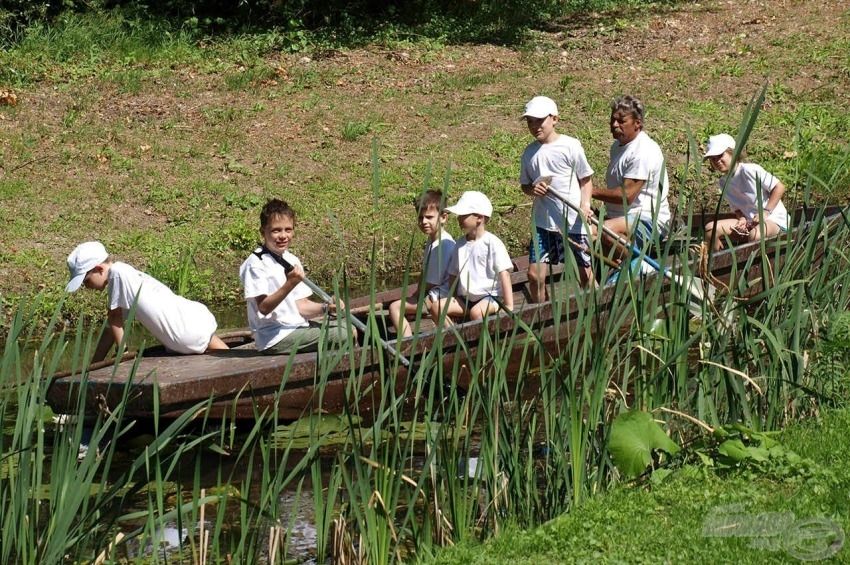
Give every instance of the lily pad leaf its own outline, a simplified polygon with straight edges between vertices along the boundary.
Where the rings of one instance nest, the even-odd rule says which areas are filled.
[[[659,449],[673,455],[679,451],[679,446],[666,435],[661,427],[657,424],[649,413],[640,411],[628,411],[617,416],[613,422],[609,442],[609,451],[612,455],[616,467],[625,475],[636,477],[642,473],[651,462],[651,454],[653,450]]]

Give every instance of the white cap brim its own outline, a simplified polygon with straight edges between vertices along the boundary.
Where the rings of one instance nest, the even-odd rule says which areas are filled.
[[[83,273],[72,278],[67,284],[64,291],[71,293],[77,291],[81,286],[85,278],[86,274],[87,273]]]
[[[727,134],[719,134],[709,138],[705,153],[703,157],[704,159],[721,155],[728,150],[734,150],[736,145],[734,138],[733,138]]]
[[[468,214],[475,213],[470,211],[465,207],[454,205],[456,206],[450,206],[446,208],[447,212],[457,215],[464,215]]]
[[[531,117],[535,119],[542,119],[547,117],[552,114],[546,113],[542,115],[536,115],[541,113],[539,112],[529,112],[524,114],[523,114],[520,120],[523,120],[529,117]]]
[[[718,156],[723,154],[728,148],[714,148],[716,149],[709,148],[704,155],[704,159],[706,158]]]

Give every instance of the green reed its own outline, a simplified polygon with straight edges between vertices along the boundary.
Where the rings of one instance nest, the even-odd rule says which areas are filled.
[[[94,448],[81,460],[76,459],[87,404],[81,395],[75,417],[58,426],[45,419],[45,390],[64,353],[77,368],[89,357],[99,336],[78,326],[73,335],[49,333],[33,352],[32,369],[25,369],[22,345],[36,334],[24,304],[13,319],[3,353],[0,411],[3,421],[0,499],[3,540],[0,557],[8,563],[93,558],[108,548],[112,558],[169,560],[157,547],[163,527],[176,525],[182,533],[178,555],[211,561],[263,562],[284,559],[296,509],[283,501],[311,493],[317,528],[317,555],[387,562],[430,556],[441,546],[468,538],[495,535],[507,524],[535,525],[564,512],[619,479],[606,448],[610,421],[624,409],[671,409],[716,424],[740,421],[760,429],[774,428],[815,411],[818,385],[806,369],[806,360],[827,320],[850,303],[847,247],[850,225],[845,218],[828,229],[820,212],[805,235],[763,246],[743,269],[733,268],[731,285],[698,320],[689,315],[687,289],[655,278],[621,278],[615,286],[575,293],[576,275],[568,268],[560,281],[551,283],[551,317],[531,306],[517,311],[508,331],[496,331],[497,318],[489,319],[476,343],[455,342],[455,330],[438,330],[434,347],[415,355],[411,378],[396,378],[399,361],[385,354],[376,341],[384,323],[382,311],[371,312],[365,343],[369,352],[347,372],[348,400],[332,457],[321,446],[331,437],[329,416],[305,418],[300,426],[281,426],[275,410],[256,414],[253,423],[213,422],[204,416],[206,401],[168,425],[156,425],[152,439],[127,460],[124,450],[135,424],[124,416],[122,404],[91,422]],[[322,352],[315,379],[315,407],[324,403],[322,394],[347,352]],[[678,434],[688,434],[688,424],[671,415],[669,425]],[[743,271],[761,267],[763,280],[754,283]],[[760,258],[781,252],[770,272]],[[285,390],[291,363],[281,376],[280,395]],[[550,336],[557,336],[556,348],[543,348]],[[372,360],[381,370],[370,373]]]
[[[659,261],[675,265],[678,278],[621,276],[614,285],[581,291],[572,265],[549,283],[550,305],[518,305],[515,312],[489,318],[474,342],[464,340],[461,327],[434,329],[434,345],[422,350],[420,334],[404,342],[413,365],[407,375],[381,345],[388,322],[381,307],[371,308],[359,357],[348,350],[318,352],[313,402],[295,424],[279,422],[278,409],[293,367],[291,358],[281,374],[280,386],[269,411],[256,411],[252,423],[209,419],[210,398],[169,423],[158,423],[142,447],[127,447],[138,425],[123,413],[133,384],[123,389],[123,400],[110,413],[96,413],[88,423],[95,448],[77,459],[90,400],[82,386],[73,417],[55,425],[45,407],[48,385],[64,354],[77,369],[89,359],[99,336],[80,323],[72,334],[54,331],[61,303],[43,340],[36,341],[36,304],[21,304],[9,328],[0,365],[0,517],[2,562],[90,561],[102,553],[115,560],[223,562],[282,562],[290,554],[288,538],[302,497],[312,496],[318,560],[379,563],[425,559],[449,543],[496,535],[507,525],[532,526],[553,518],[620,480],[607,448],[612,419],[627,409],[651,411],[680,440],[693,436],[693,425],[678,413],[715,425],[742,422],[755,429],[773,429],[814,412],[827,384],[818,382],[807,368],[810,353],[817,350],[826,322],[850,305],[850,258],[844,250],[850,240],[850,221],[846,215],[828,225],[823,210],[815,211],[806,233],[758,244],[746,265],[731,265],[730,282],[693,318],[693,298],[682,281],[693,277],[686,248],[671,241],[661,248]],[[346,389],[341,417],[320,413],[331,385]],[[173,555],[159,548],[163,528],[174,527],[181,533]],[[679,215],[689,235],[696,218],[685,205]],[[335,295],[349,301],[345,279],[334,284]],[[373,271],[369,292],[374,298],[377,286]]]
[[[792,417],[804,416],[812,405],[802,361],[815,340],[817,320],[826,312],[847,306],[846,260],[839,251],[848,239],[847,225],[827,233],[816,219],[809,233],[794,241],[788,239],[761,249],[740,272],[733,266],[731,289],[719,294],[713,308],[706,307],[700,320],[690,318],[688,289],[656,278],[619,281],[615,287],[574,294],[575,278],[568,270],[561,282],[552,285],[554,324],[543,329],[530,320],[534,333],[558,335],[558,350],[546,351],[516,323],[508,333],[483,331],[477,342],[454,346],[467,357],[445,368],[427,359],[402,393],[415,397],[414,411],[403,414],[432,426],[436,433],[426,435],[418,464],[410,464],[415,447],[400,435],[383,442],[374,441],[380,429],[395,429],[401,404],[382,380],[381,389],[388,393],[375,407],[372,442],[352,435],[352,450],[340,456],[339,466],[346,469],[346,499],[342,510],[370,560],[384,561],[406,556],[411,547],[428,555],[436,544],[497,533],[505,522],[533,525],[557,515],[616,480],[617,474],[606,451],[609,423],[616,414],[628,408],[677,410],[715,424],[740,421],[763,428],[777,427]],[[748,281],[744,272],[757,267],[767,272],[764,256],[784,257],[762,281]],[[444,384],[453,392],[461,375],[468,383],[465,399],[442,399]],[[812,274],[813,251],[828,238],[824,267]],[[464,464],[472,458],[478,462],[471,476]],[[530,396],[520,393],[527,383],[532,391]],[[570,324],[563,318],[568,310],[574,318]],[[417,487],[407,486],[402,473]],[[419,539],[403,539],[419,532]]]

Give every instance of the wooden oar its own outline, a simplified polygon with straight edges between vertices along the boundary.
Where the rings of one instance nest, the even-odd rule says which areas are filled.
[[[305,275],[302,282],[326,304],[334,304],[333,298],[320,287],[307,277]],[[409,360],[389,343],[378,336],[377,338],[381,346],[389,353],[399,360],[404,367],[409,368],[411,364]],[[294,266],[280,256],[272,252],[265,247],[262,247],[262,253],[268,253],[277,262],[282,266],[287,274],[293,270]],[[366,325],[346,310],[344,313],[348,321],[356,328],[365,333],[368,331]]]
[[[624,248],[631,252],[632,256],[639,259],[676,284],[686,287],[691,296],[701,303],[707,298],[712,301],[714,294],[714,287],[709,284],[707,293],[703,281],[696,277],[691,277],[689,281],[673,274],[670,269],[663,267],[654,259],[643,252],[633,243],[604,225],[594,215],[588,219],[606,234]],[[546,193],[550,194],[580,215],[582,214],[579,208],[573,203],[552,190]],[[690,306],[689,310],[697,317],[701,317],[701,310]]]

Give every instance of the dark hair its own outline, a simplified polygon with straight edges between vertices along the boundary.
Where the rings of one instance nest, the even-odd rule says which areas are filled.
[[[414,204],[418,213],[420,213],[430,208],[436,208],[441,215],[445,210],[445,200],[442,191],[438,190],[428,190],[414,200]]]
[[[277,216],[287,217],[291,219],[294,225],[296,221],[296,212],[289,206],[287,202],[275,198],[268,201],[261,210],[260,217],[261,229],[266,227],[271,220]]]
[[[632,116],[643,123],[644,119],[644,107],[642,102],[637,98],[630,95],[625,95],[615,99],[610,103],[611,113],[613,114],[619,111],[623,111],[631,113]]]

